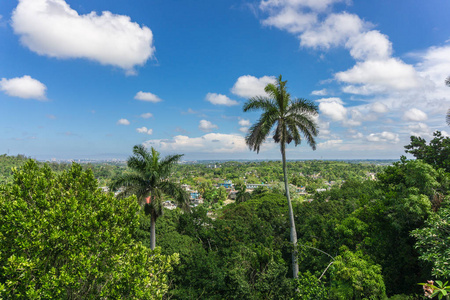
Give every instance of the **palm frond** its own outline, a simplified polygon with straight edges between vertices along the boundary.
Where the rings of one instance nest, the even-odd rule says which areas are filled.
[[[177,164],[181,159],[184,155],[169,155],[159,162],[160,167],[159,171],[160,175],[160,177],[167,177],[169,176],[173,166]]]
[[[300,133],[298,129],[299,129],[296,122],[295,123],[295,119],[291,118],[287,118],[286,121],[287,129],[288,133],[292,138],[296,146],[300,144],[301,144],[302,139]],[[290,143],[289,141],[288,145]]]
[[[244,112],[250,111],[261,110],[270,110],[276,107],[272,100],[271,99],[266,97],[257,96],[252,98],[251,98],[244,104],[243,109]]]
[[[256,123],[251,126],[247,135],[245,139],[247,144],[251,150],[256,151],[259,153],[260,147],[263,143],[269,134],[271,129],[275,123],[277,119],[277,111],[273,109],[272,110],[264,112],[260,119]]]
[[[189,196],[186,191],[182,189],[180,185],[173,182],[167,181],[163,181],[160,186],[160,190],[165,194],[169,196],[174,199],[178,206],[185,210],[189,210],[190,209],[189,204]]]
[[[281,74],[277,79],[276,84],[268,84],[265,88],[268,97],[259,97],[251,98],[244,106],[244,112],[262,109],[263,113],[259,120],[251,127],[245,141],[251,150],[259,152],[260,147],[265,140],[274,124],[277,123],[273,136],[274,141],[282,144],[282,148],[285,142],[288,144],[294,141],[296,146],[302,142],[302,133],[309,144],[315,151],[316,145],[315,138],[318,134],[317,125],[313,118],[318,115],[318,108],[316,104],[303,98],[292,100],[286,88],[287,81],[283,81]]]
[[[313,102],[306,99],[301,98],[293,100],[288,108],[287,115],[302,115],[306,114],[310,115],[314,117],[318,115],[318,106],[314,103]]]

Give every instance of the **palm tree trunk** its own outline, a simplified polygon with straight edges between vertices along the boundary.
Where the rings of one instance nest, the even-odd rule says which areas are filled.
[[[288,181],[286,164],[285,145],[282,141],[281,145],[281,149],[283,168],[285,187],[286,195],[288,203],[289,211],[289,218],[291,230],[290,233],[290,240],[293,245],[292,260],[293,278],[298,278],[298,274],[299,270],[297,259],[297,235],[296,231],[293,211],[291,202],[290,197]]]
[[[150,246],[153,251],[156,245],[156,215],[153,211],[151,214],[151,237]]]

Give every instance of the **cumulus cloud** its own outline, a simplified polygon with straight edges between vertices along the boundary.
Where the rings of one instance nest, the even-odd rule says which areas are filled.
[[[333,120],[334,121],[343,121],[346,119],[347,115],[347,110],[343,105],[343,101],[339,98],[334,97],[332,98],[325,98],[318,100],[319,104],[319,108],[322,113]]]
[[[169,151],[187,153],[197,152],[210,153],[234,153],[248,151],[248,149],[245,140],[242,136],[235,134],[210,133],[199,137],[190,137],[183,135],[178,135],[170,139],[159,139],[149,140],[143,143],[147,147],[156,147],[162,151]]]
[[[349,38],[345,46],[350,49],[350,53],[352,57],[359,60],[378,59],[386,59],[390,57],[392,53],[392,44],[389,40],[387,36],[375,30],[370,30],[372,31],[365,32],[353,37]]]
[[[250,120],[246,119],[240,119],[238,123],[239,123],[240,126],[247,126],[247,127],[251,125]]]
[[[209,102],[215,105],[219,105],[232,106],[240,104],[236,101],[231,99],[224,95],[220,94],[212,93],[208,93],[205,99]]]
[[[435,83],[436,87],[440,87],[448,90],[448,87],[443,86],[443,80],[450,75],[450,45],[439,47],[431,47],[424,52],[416,55],[420,61],[417,66],[417,68],[420,74]]]
[[[380,102],[374,102],[370,107],[370,111],[377,113],[385,113],[389,111],[388,107],[384,104]]]
[[[311,92],[311,95],[320,96],[324,96],[328,94],[327,90],[325,88],[321,90],[315,90]]]
[[[360,132],[356,132],[355,130],[354,135],[353,133],[351,137],[354,139],[361,139],[365,136]]]
[[[399,138],[399,134],[394,133],[385,131],[381,133],[373,133],[367,136],[367,140],[373,142],[384,142],[397,143],[400,141]]]
[[[140,128],[136,128],[136,130],[138,133],[142,133],[150,135],[153,133],[153,129],[147,129],[146,127],[142,127]]]
[[[134,67],[145,63],[154,53],[152,32],[148,27],[132,22],[128,16],[118,15],[105,11],[100,15],[95,12],[83,15],[79,14],[63,0],[20,0],[12,15],[12,26],[15,33],[19,35],[22,43],[32,51],[42,55],[59,58],[84,58],[96,61],[104,65],[110,65],[119,67],[130,73],[134,73]]]
[[[412,136],[417,136],[428,139],[432,138],[433,134],[433,132],[430,127],[427,124],[420,122],[419,123],[415,123],[408,126],[409,131],[410,130],[409,134]]]
[[[117,121],[117,125],[128,125],[131,123],[126,119],[120,119]]]
[[[47,87],[39,81],[27,75],[23,76],[9,79],[2,78],[0,82],[0,90],[10,96],[17,97],[25,99],[29,99],[46,100],[46,95],[45,95]]]
[[[139,116],[145,119],[147,119],[153,117],[153,114],[151,113],[144,113]]]
[[[243,133],[247,133],[249,129],[249,127],[247,127],[243,126],[245,127],[240,127],[239,130],[240,131]]]
[[[274,15],[268,17],[268,18],[262,21],[264,25],[277,27],[277,28],[286,30],[292,33],[297,33],[301,32],[305,30],[309,27],[311,23],[317,22],[317,15],[314,13],[306,13],[300,12],[293,8],[288,6],[283,8],[280,12]]]
[[[428,118],[427,114],[420,110],[416,108],[412,108],[410,109],[404,113],[403,118],[406,121],[416,121],[418,122],[427,120]]]
[[[368,94],[395,91],[404,91],[419,87],[420,85],[420,80],[413,66],[409,65],[398,59],[394,58],[383,60],[370,60],[362,62],[358,62],[354,67],[346,71],[336,73],[335,78],[340,82],[352,84],[350,88],[344,89],[345,92],[357,94]]]
[[[158,96],[149,92],[144,92],[140,91],[135,95],[134,99],[142,101],[151,102],[156,103],[162,101]]]
[[[276,83],[276,78],[273,76],[264,76],[259,78],[249,75],[246,75],[239,77],[234,85],[231,90],[232,93],[241,97],[245,98],[249,98],[257,96],[267,96],[264,90],[267,84],[271,83],[274,84]]]
[[[214,124],[209,121],[205,120],[200,120],[200,122],[198,128],[203,131],[208,132],[212,131],[214,129],[218,129],[218,126]]]
[[[344,12],[345,13],[331,14],[321,23],[307,30],[300,35],[300,45],[306,47],[329,49],[331,47],[345,45],[349,38],[360,34],[360,33],[366,25],[358,16]]]

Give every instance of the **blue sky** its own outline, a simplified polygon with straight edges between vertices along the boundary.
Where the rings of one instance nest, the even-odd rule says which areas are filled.
[[[23,154],[40,159],[61,158],[126,158],[134,145],[141,143],[154,147],[164,154],[183,153],[186,159],[274,159],[280,158],[278,145],[268,140],[258,155],[246,147],[244,138],[248,127],[258,119],[258,113],[242,113],[242,104],[250,97],[262,94],[264,86],[282,73],[292,96],[314,100],[320,108],[317,150],[313,151],[305,144],[288,148],[288,159],[399,158],[411,135],[419,135],[429,140],[435,130],[450,132],[445,122],[445,114],[450,105],[450,88],[443,83],[450,74],[450,2],[441,0],[417,1],[274,0],[251,1],[223,0],[208,1],[136,0],[132,1],[6,0],[0,6],[0,153]]]

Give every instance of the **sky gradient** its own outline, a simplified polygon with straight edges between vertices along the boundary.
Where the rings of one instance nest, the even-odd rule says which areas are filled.
[[[185,153],[185,159],[280,159],[279,147],[269,139],[259,154],[249,151],[244,139],[247,129],[258,119],[259,113],[243,113],[242,104],[250,97],[263,94],[263,87],[282,74],[292,97],[305,98],[316,102],[319,107],[317,150],[313,151],[306,143],[296,147],[288,146],[287,159],[396,159],[402,156],[412,134],[430,140],[434,131],[450,132],[445,122],[445,114],[450,105],[450,88],[443,83],[450,74],[450,2],[438,0],[422,1],[398,1],[284,0],[245,1],[223,0],[174,1],[170,0],[137,0],[133,1],[5,0],[0,6],[0,153],[23,154],[40,159],[89,158],[93,159],[126,158],[136,143],[152,146],[164,154]]]

